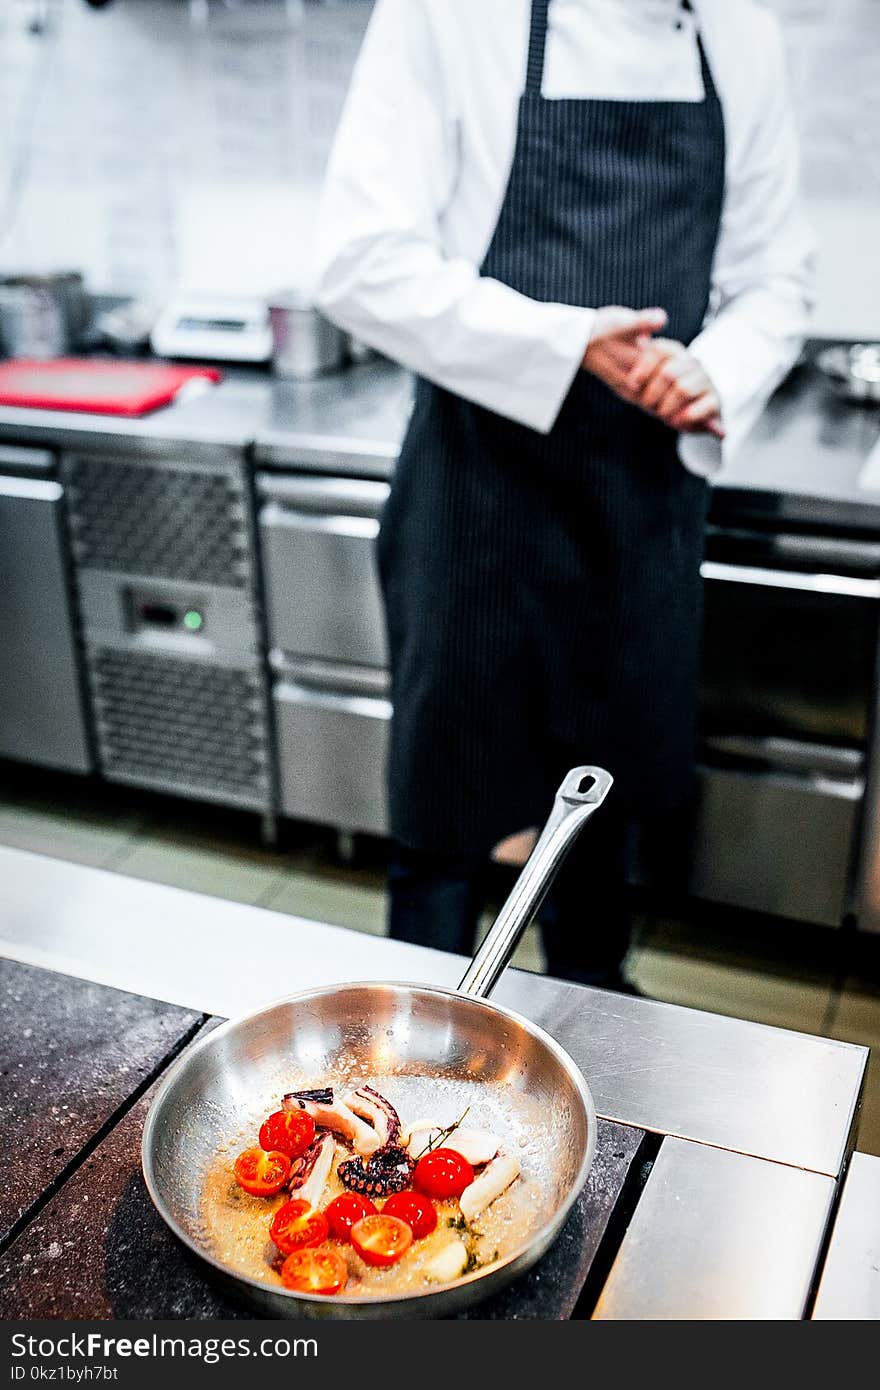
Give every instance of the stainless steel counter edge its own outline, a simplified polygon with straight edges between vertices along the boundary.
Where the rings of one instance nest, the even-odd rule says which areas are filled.
[[[593,1315],[596,1320],[754,1320],[801,1319],[806,1314],[814,1277],[822,1252],[837,1185],[830,1177],[674,1139],[664,1140]]]
[[[212,418],[206,406],[203,412],[187,412],[182,404],[140,419],[6,407],[0,407],[0,439],[76,452],[103,453],[125,453],[141,457],[172,457],[176,455],[190,459],[204,457],[216,460],[219,454],[240,458],[253,440],[246,415],[240,421],[226,411]]]
[[[254,447],[254,460],[258,467],[312,469],[318,472],[386,480],[392,476],[399,448],[393,439],[369,445],[356,437],[336,437],[332,435],[295,435],[291,438],[281,438],[276,443],[262,438]]]
[[[813,1312],[813,1320],[844,1321],[863,1320],[880,1321],[880,1157],[858,1153],[852,1156],[838,1208]]]
[[[420,981],[453,988],[463,972],[461,958],[18,850],[0,846],[0,954],[212,1014],[237,1015],[299,990],[353,980]],[[570,1052],[588,1079],[600,1115],[626,1124],[837,1178],[852,1142],[853,1121],[867,1064],[868,1049],[675,1006],[583,988],[516,971],[507,972],[494,997],[542,1025]],[[256,953],[247,945],[255,941],[264,943]]]

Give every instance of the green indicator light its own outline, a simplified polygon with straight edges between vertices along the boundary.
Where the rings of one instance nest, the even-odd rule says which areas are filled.
[[[201,613],[195,610],[188,610],[184,616],[183,622],[185,627],[192,632],[197,632],[203,627],[203,617]]]

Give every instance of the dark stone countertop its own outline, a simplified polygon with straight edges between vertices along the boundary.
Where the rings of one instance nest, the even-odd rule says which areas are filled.
[[[153,1209],[140,1172],[140,1141],[150,1097],[149,1093],[136,1104],[0,1258],[0,1314],[4,1319],[71,1318],[94,1319],[232,1319],[254,1317],[254,1310],[231,1300],[211,1283],[192,1256],[179,1245]],[[558,1240],[533,1270],[468,1315],[479,1319],[563,1319],[571,1316],[622,1190],[632,1170],[634,1182],[646,1137],[641,1131],[600,1121],[596,1159],[588,1182]]]
[[[103,1133],[127,1101],[166,1065],[202,1022],[202,1015],[166,1004],[7,960],[0,960],[0,1172],[0,1246],[27,1217],[30,1208],[74,1168],[83,1149]]]
[[[217,1022],[172,1006],[9,961],[0,962],[0,1025],[4,1062],[0,1091],[0,1157],[5,1175],[0,1253],[0,1315],[5,1318],[239,1318],[253,1315],[219,1291],[168,1231],[151,1204],[141,1175],[140,1148],[144,1120],[155,1087],[146,1090],[194,1033]],[[636,1192],[652,1145],[641,1130],[600,1120],[596,1155],[590,1177],[556,1243],[533,1269],[468,1316],[503,1319],[564,1319],[573,1314],[624,1190]]]

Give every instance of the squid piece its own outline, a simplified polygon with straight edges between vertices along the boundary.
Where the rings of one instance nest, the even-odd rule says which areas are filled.
[[[286,1110],[303,1109],[312,1117],[318,1127],[330,1130],[340,1135],[350,1143],[359,1154],[366,1156],[375,1152],[381,1145],[380,1137],[374,1129],[353,1112],[343,1100],[334,1098],[332,1089],[296,1092],[285,1095],[281,1107]]]
[[[487,1208],[519,1177],[521,1166],[518,1160],[510,1155],[500,1154],[488,1165],[462,1193],[459,1200],[461,1212],[466,1221],[471,1222]]]
[[[320,1202],[331,1171],[335,1155],[336,1145],[332,1135],[324,1134],[314,1140],[308,1149],[292,1165],[289,1189],[292,1197],[308,1202],[312,1208],[317,1208]]]
[[[468,1251],[464,1242],[457,1238],[453,1238],[441,1248],[425,1267],[424,1273],[429,1282],[446,1283],[454,1281],[464,1272],[468,1262]]]
[[[420,1131],[425,1131],[440,1128],[434,1118],[421,1118],[410,1124],[402,1126],[400,1141],[405,1147],[409,1146],[413,1137]]]
[[[475,1168],[488,1163],[498,1155],[500,1143],[497,1137],[487,1130],[468,1129],[459,1127],[442,1143],[442,1147],[450,1149],[459,1154]],[[410,1155],[417,1160],[436,1142],[443,1132],[441,1126],[420,1126],[411,1128],[408,1145]]]
[[[400,1143],[401,1121],[396,1111],[387,1099],[371,1087],[364,1085],[344,1097],[344,1103],[358,1116],[371,1124],[379,1136],[381,1147]]]

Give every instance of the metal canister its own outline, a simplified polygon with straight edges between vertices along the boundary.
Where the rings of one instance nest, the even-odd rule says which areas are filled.
[[[81,342],[88,324],[88,302],[82,275],[77,272],[61,272],[47,275],[17,275],[0,278],[0,347],[8,357],[48,359],[63,356],[77,348]]]
[[[309,380],[342,367],[346,361],[347,349],[347,335],[327,319],[310,300],[294,293],[285,293],[275,297],[270,303],[269,310],[273,339],[273,370],[280,376],[298,380]]]

